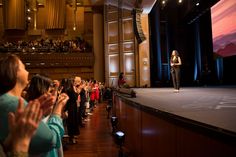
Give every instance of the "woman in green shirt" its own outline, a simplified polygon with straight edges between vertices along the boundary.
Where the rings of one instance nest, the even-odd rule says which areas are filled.
[[[1,143],[0,148],[0,156],[3,157],[28,157],[28,151],[30,142],[32,137],[35,133],[36,129],[37,129],[42,117],[42,110],[40,110],[40,105],[39,101],[35,100],[34,101],[30,101],[26,107],[24,107],[24,104],[23,99],[19,99],[19,105],[18,103],[17,109],[15,113],[10,112],[8,115],[9,134],[4,142],[5,143]]]
[[[28,82],[28,72],[25,68],[24,64],[22,62],[16,55],[10,55],[0,61],[0,122],[0,142],[3,142],[6,138],[9,132],[7,120],[8,114],[10,112],[15,112],[18,104],[18,101],[21,96],[23,89],[27,86]],[[55,105],[51,113],[51,115],[46,124],[44,122],[40,122],[39,126],[37,130],[30,143],[29,154],[30,156],[33,155],[45,157],[57,157],[58,155],[57,149],[61,147],[61,139],[64,133],[64,130],[61,117],[61,113],[64,107],[66,102],[68,99],[67,95],[63,95]],[[51,110],[56,100],[55,95],[51,94],[45,94],[38,99],[39,103],[40,101],[40,106],[44,114]],[[25,105],[28,103],[24,100]]]

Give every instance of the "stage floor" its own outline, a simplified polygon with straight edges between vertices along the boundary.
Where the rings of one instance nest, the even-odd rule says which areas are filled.
[[[236,133],[236,86],[220,86],[216,87],[187,87],[181,88],[180,93],[174,93],[173,88],[134,88],[134,91],[136,91],[136,98],[130,98],[130,100],[142,105],[146,106],[166,112],[182,117],[199,122],[235,133]]]

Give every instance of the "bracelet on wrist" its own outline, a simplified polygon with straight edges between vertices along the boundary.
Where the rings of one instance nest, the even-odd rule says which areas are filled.
[[[52,115],[55,115],[61,117],[61,114],[59,113],[52,113]]]

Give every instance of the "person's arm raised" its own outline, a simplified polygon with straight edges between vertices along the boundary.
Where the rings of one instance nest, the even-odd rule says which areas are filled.
[[[59,95],[61,96],[59,96],[54,108],[52,112],[52,115],[56,115],[61,116],[63,110],[65,106],[67,101],[68,101],[69,98],[67,94],[63,93],[61,94]]]
[[[16,154],[28,153],[29,145],[32,137],[35,133],[40,121],[41,121],[42,116],[42,112],[40,109],[40,104],[38,100],[30,101],[26,107],[24,107],[23,99],[19,99],[19,103],[16,111],[15,114],[11,112],[8,115],[8,121],[10,133],[4,143],[9,152],[18,155]]]
[[[46,116],[50,114],[52,110],[54,105],[57,98],[57,94],[56,91],[51,92],[53,93],[48,93],[44,94],[38,98],[39,103],[40,101],[42,112],[43,110],[43,115]]]

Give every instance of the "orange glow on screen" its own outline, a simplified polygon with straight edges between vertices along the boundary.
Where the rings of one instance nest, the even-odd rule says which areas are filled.
[[[211,8],[212,22],[213,43],[213,48],[215,53],[219,54],[220,56],[225,57],[229,56],[236,55],[236,0],[220,0],[218,3]]]

